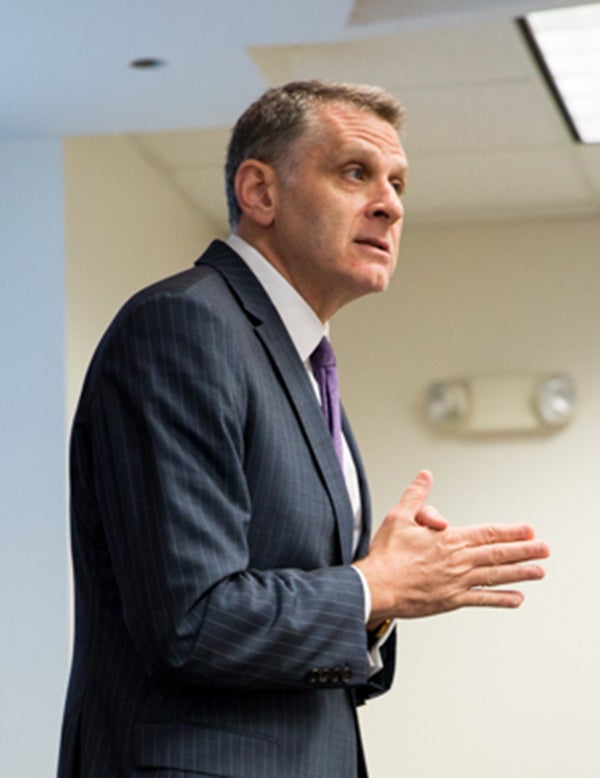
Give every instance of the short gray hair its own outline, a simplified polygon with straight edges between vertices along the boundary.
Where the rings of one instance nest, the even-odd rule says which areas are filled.
[[[235,192],[235,178],[238,168],[246,159],[255,159],[274,166],[280,165],[294,144],[307,128],[310,119],[321,106],[332,103],[345,103],[372,113],[392,125],[398,133],[402,128],[404,112],[401,104],[392,94],[376,86],[317,80],[291,82],[285,85],[269,89],[246,109],[237,122],[233,130],[228,147],[225,168],[226,195],[230,227],[234,229],[241,213]]]

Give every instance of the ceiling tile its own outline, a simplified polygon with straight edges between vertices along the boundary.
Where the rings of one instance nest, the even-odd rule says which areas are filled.
[[[533,147],[571,140],[565,124],[543,87],[524,78],[511,81],[500,81],[425,90],[405,90],[403,98],[407,113],[405,140],[407,150],[419,152],[448,150],[453,152],[462,151]]]
[[[598,197],[569,151],[558,148],[522,151],[496,151],[457,155],[412,156],[409,185],[405,200],[408,220],[421,221],[438,221],[442,220],[467,221],[484,218],[489,219],[542,217],[554,215],[567,216],[592,213],[599,208]]]
[[[516,25],[510,19],[497,22],[488,22],[451,28],[418,30],[366,39],[325,44],[255,47],[250,49],[251,57],[271,82],[278,83],[293,78],[322,78],[373,83],[389,88],[393,85],[396,89],[437,87],[516,78],[532,75],[531,58]]]
[[[464,17],[476,14],[500,14],[504,16],[508,14],[521,15],[540,7],[538,0],[450,0],[391,0],[355,0],[348,19],[351,25],[362,25],[394,20],[417,20],[421,22],[428,17],[435,17],[447,20],[455,16]],[[583,4],[582,0],[544,0],[544,7],[550,7]]]

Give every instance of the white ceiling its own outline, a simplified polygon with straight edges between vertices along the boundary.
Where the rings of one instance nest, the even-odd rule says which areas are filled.
[[[600,215],[600,146],[584,147],[573,141],[524,43],[514,19],[533,9],[581,3],[550,0],[329,0],[225,0],[221,5],[199,0],[56,0],[52,4],[31,0],[0,0],[0,138],[125,133],[167,180],[224,230],[225,214],[221,170],[228,129],[242,109],[268,85],[295,78],[322,77],[377,83],[395,92],[407,108],[406,146],[411,166],[407,211],[412,224],[460,222],[477,220],[578,218]],[[155,71],[134,71],[127,64],[137,57],[160,57],[167,65]]]

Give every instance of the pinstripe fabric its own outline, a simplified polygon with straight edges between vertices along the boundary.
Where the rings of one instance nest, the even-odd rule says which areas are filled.
[[[100,344],[89,371],[75,419],[71,445],[72,541],[76,594],[76,629],[74,654],[63,728],[58,778],[116,778],[150,774],[158,776],[204,775],[258,778],[351,778],[358,775],[355,700],[385,690],[391,681],[392,659],[378,681],[367,686],[362,587],[351,568],[352,513],[333,445],[305,371],[274,308],[248,269],[230,249],[217,241],[193,269],[139,292],[120,312]],[[346,436],[358,456],[346,423]]]

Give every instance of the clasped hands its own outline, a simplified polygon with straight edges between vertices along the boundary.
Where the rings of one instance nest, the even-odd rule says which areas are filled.
[[[544,578],[544,569],[533,561],[549,557],[550,551],[546,542],[535,539],[534,529],[527,524],[462,526],[453,527],[431,506],[425,505],[434,479],[429,471],[422,469],[407,488],[398,504],[387,515],[373,539],[367,556],[354,564],[364,574],[370,589],[372,606],[369,627],[374,628],[387,618],[408,618],[439,614],[466,606],[519,607],[525,596],[519,591],[501,588],[516,583]]]

